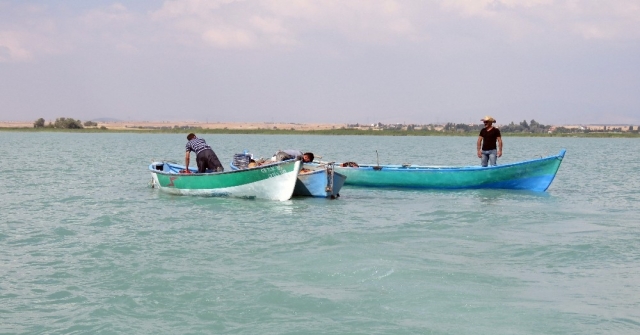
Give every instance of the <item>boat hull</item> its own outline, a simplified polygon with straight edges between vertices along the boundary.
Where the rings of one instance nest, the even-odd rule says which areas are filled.
[[[149,167],[152,177],[152,184],[154,188],[158,188],[163,191],[172,194],[223,197],[231,197],[265,199],[284,201],[291,198],[301,165],[300,161],[290,160],[250,169],[215,173],[198,173],[182,174],[178,172],[185,167],[180,165],[164,162],[154,162]],[[160,165],[163,170],[157,170]]]
[[[546,191],[555,177],[566,151],[562,149],[558,155],[532,160],[489,167],[474,166],[462,167],[456,167],[385,165],[381,166],[371,165],[361,165],[357,167],[342,167],[336,166],[335,170],[347,177],[345,185],[376,187],[421,188],[446,189],[478,189],[482,188],[501,189],[516,189],[538,191]]]
[[[334,171],[332,172],[330,167],[326,168],[322,167],[311,167],[303,163],[303,171],[298,175],[298,179],[295,186],[293,196],[300,196],[323,197],[335,198],[339,196],[339,193],[345,182],[346,176],[340,173]],[[308,171],[304,170],[312,169]]]
[[[293,192],[293,196],[306,196],[326,198],[335,198],[339,196],[339,193],[345,182],[346,178],[343,174],[335,172],[333,165],[329,166],[325,164],[302,164],[301,172],[298,175]],[[231,161],[230,166],[232,170],[245,170],[234,164],[236,163]]]

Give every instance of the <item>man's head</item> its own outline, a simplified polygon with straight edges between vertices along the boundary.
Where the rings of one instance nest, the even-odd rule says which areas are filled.
[[[193,133],[189,133],[187,137],[188,141],[190,141],[195,138],[196,138],[196,135]]]
[[[482,120],[485,126],[489,126],[496,122],[496,121],[493,117],[489,116],[485,116]]]
[[[303,154],[303,158],[302,161],[305,162],[312,162],[314,159],[314,154],[310,152],[308,152]]]

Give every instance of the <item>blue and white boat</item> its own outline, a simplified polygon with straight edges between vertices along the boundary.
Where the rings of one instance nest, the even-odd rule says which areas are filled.
[[[336,198],[340,196],[339,192],[345,183],[347,177],[343,174],[339,173],[335,171],[335,165],[332,163],[322,163],[320,164],[304,164],[298,175],[298,179],[294,188],[293,195],[296,196],[306,196],[319,197]]]
[[[346,175],[336,172],[336,168],[334,163],[313,163],[311,164],[303,163],[296,182],[293,192],[293,196],[305,196],[327,198],[335,199],[340,196],[339,192],[345,183]],[[248,168],[251,155],[247,153],[234,155],[234,159],[230,164],[231,170],[240,170]]]

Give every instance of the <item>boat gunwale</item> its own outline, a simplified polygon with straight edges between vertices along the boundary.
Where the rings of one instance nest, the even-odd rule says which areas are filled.
[[[566,150],[562,149],[558,154],[534,159],[509,163],[501,165],[482,167],[484,166],[434,166],[412,165],[404,166],[406,165],[384,165],[362,164],[357,167],[344,167],[337,165],[336,168],[341,169],[348,169],[375,170],[376,167],[381,167],[378,171],[391,170],[400,172],[431,171],[464,171],[487,170],[501,169],[506,168],[538,162],[555,159],[563,160]]]
[[[295,164],[295,159],[278,162],[275,162],[271,164],[265,165],[260,166],[252,168],[233,170],[233,169],[226,171],[218,172],[202,173],[196,172],[186,173],[182,173],[168,172],[152,169],[152,167],[159,163],[167,164],[172,166],[184,168],[184,165],[176,164],[165,161],[157,161],[153,162],[149,165],[149,169],[151,173],[166,175],[179,175],[182,177],[213,176],[220,176],[233,173],[244,172],[262,169],[262,168],[271,167],[290,164],[291,163]]]
[[[317,168],[313,168],[308,172],[299,171],[299,176],[308,176],[316,174],[318,174],[326,172],[326,169]],[[241,169],[231,162],[230,165],[232,169],[229,171],[244,171],[273,165],[274,164],[281,163],[283,162],[270,163],[272,164],[257,166],[257,167]],[[304,165],[306,164],[310,164],[311,166],[316,167],[320,166],[322,164],[312,163],[314,162],[310,163],[301,162],[302,169],[304,169]],[[334,174],[337,174],[346,178],[346,176],[342,173],[341,173],[334,171]]]
[[[322,168],[319,168],[315,169],[310,169],[310,171],[308,172],[302,172],[302,170],[299,174],[299,176],[308,176],[316,174],[326,173],[328,171],[327,170]],[[334,170],[334,174],[337,174],[345,178],[347,176]],[[309,163],[303,163],[302,166],[303,166],[302,169],[304,169],[304,164],[311,164]]]

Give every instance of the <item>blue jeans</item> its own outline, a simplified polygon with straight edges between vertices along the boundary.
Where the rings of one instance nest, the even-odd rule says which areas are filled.
[[[482,150],[481,153],[482,155],[481,160],[481,164],[483,167],[487,167],[489,162],[491,166],[495,166],[497,165],[496,160],[497,162],[497,149],[492,149],[494,150]]]

